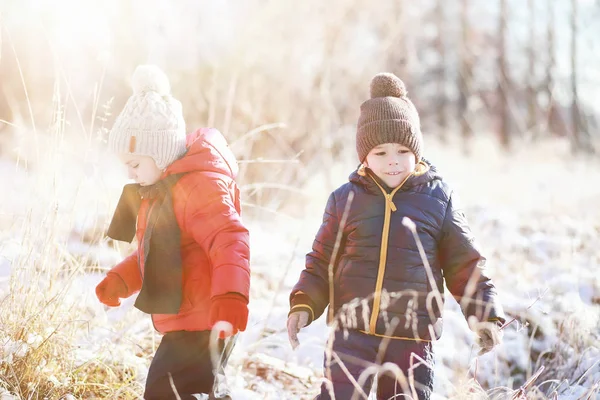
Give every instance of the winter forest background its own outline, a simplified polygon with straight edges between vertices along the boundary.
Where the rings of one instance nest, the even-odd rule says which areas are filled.
[[[240,161],[245,220],[251,229],[253,282],[249,328],[240,338],[228,369],[236,399],[311,399],[322,379],[322,354],[328,330],[322,318],[300,334],[301,346],[292,352],[285,330],[288,292],[297,278],[318,227],[328,193],[343,183],[358,163],[353,144],[360,103],[367,98],[369,80],[377,72],[390,71],[401,77],[421,114],[427,157],[461,194],[470,223],[484,249],[505,310],[515,321],[505,330],[505,343],[490,354],[476,358],[477,347],[455,301],[447,296],[445,332],[436,345],[436,399],[594,399],[600,396],[600,125],[600,1],[588,0],[332,0],[276,1],[272,0],[172,1],[148,0],[0,0],[0,365],[0,399],[137,399],[142,393],[146,371],[159,339],[148,317],[133,308],[133,298],[116,309],[107,309],[95,299],[94,288],[105,272],[132,248],[108,241],[103,235],[127,175],[105,146],[108,131],[131,91],[129,81],[136,64],[155,63],[169,74],[174,95],[182,101],[189,130],[210,125],[223,132]]]

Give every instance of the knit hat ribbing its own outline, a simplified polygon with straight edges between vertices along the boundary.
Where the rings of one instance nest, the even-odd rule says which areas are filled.
[[[159,169],[163,169],[182,156],[186,151],[186,134],[181,103],[170,95],[170,85],[167,76],[158,67],[151,65],[141,65],[136,68],[132,78],[133,93],[117,118],[109,135],[108,144],[110,149],[117,154],[125,153],[152,157],[156,163]]]
[[[423,144],[419,115],[415,107],[408,97],[404,83],[396,75],[389,73],[380,73],[371,80],[370,89],[371,98],[361,105],[361,111],[357,126],[356,145],[359,161],[363,163],[367,155],[375,146],[386,143],[398,143],[407,147],[415,154],[417,162],[421,159]]]

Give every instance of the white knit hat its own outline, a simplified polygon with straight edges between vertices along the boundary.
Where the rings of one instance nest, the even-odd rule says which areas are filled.
[[[152,157],[156,163],[158,168],[162,170],[179,158],[186,152],[186,134],[181,103],[170,95],[170,84],[168,78],[161,69],[153,65],[141,65],[136,68],[132,78],[133,95],[129,99],[120,114],[117,118],[109,135],[108,144],[110,149],[117,154],[130,154],[148,156]]]

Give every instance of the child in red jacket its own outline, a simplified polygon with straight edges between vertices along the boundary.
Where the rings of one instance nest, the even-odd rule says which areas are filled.
[[[245,329],[247,323],[250,279],[249,260],[249,234],[240,217],[240,193],[235,181],[238,169],[236,161],[223,136],[216,129],[200,129],[186,136],[181,103],[171,96],[168,77],[156,66],[139,66],[133,76],[133,92],[109,134],[109,146],[127,167],[130,178],[137,182],[125,186],[108,232],[110,238],[130,242],[135,235],[138,245],[137,250],[108,272],[96,289],[97,299],[109,306],[119,306],[121,300],[139,292],[135,302],[137,308],[151,315],[155,328],[164,335],[148,371],[144,396],[145,400],[177,398],[171,385],[171,379],[180,399],[194,398],[192,394],[211,393],[211,398],[231,398],[225,393],[214,393],[215,371],[221,375],[223,365],[213,368],[210,347],[211,328],[219,321],[225,321],[231,329],[221,333],[217,344],[222,352],[225,338]],[[224,354],[221,359],[225,362],[228,354]]]

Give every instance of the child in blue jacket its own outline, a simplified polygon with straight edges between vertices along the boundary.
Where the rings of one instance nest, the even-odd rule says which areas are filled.
[[[386,364],[385,370],[379,369],[377,399],[406,398],[430,399],[433,383],[433,362],[432,341],[441,336],[444,283],[459,303],[470,326],[478,335],[482,354],[501,342],[504,315],[494,285],[484,270],[485,260],[478,248],[453,190],[444,182],[434,166],[422,157],[423,143],[418,112],[408,97],[403,82],[393,74],[382,73],[371,80],[371,98],[362,104],[356,135],[356,147],[361,166],[349,176],[349,182],[336,189],[329,197],[321,226],[315,238],[312,251],[307,254],[305,267],[290,296],[290,311],[287,324],[289,337],[293,347],[298,345],[297,332],[321,315],[329,305],[329,322],[337,328],[330,344],[332,353],[325,356],[325,374],[328,379],[322,386],[318,400],[331,399],[349,399],[361,392],[368,394],[372,383],[371,367]],[[421,257],[411,226],[416,230],[425,258]]]

